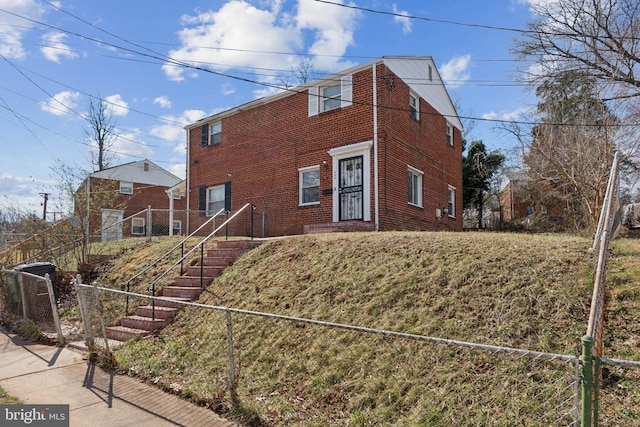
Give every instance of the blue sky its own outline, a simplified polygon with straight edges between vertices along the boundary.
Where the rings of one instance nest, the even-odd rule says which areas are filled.
[[[0,209],[13,208],[42,214],[41,193],[50,193],[48,212],[65,210],[51,170],[58,160],[74,168],[90,170],[90,146],[84,131],[88,126],[83,118],[92,96],[106,99],[116,124],[117,139],[111,153],[113,165],[147,158],[179,176],[185,173],[185,133],[183,126],[201,118],[269,94],[291,74],[291,69],[306,60],[318,70],[333,72],[383,56],[410,55],[433,57],[452,97],[461,107],[460,115],[479,119],[467,138],[482,139],[489,148],[507,150],[513,143],[495,129],[498,119],[516,119],[534,103],[530,94],[516,82],[518,63],[509,51],[518,32],[505,29],[523,29],[532,18],[529,0],[447,1],[397,0],[393,2],[377,0],[328,0],[343,7],[316,0],[142,0],[128,1],[68,0],[60,1],[24,0],[0,0]],[[213,72],[171,65],[169,57]]]

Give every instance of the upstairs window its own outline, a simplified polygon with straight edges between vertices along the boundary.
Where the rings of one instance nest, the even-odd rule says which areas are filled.
[[[122,194],[133,194],[133,184],[132,182],[124,181],[120,181],[120,187],[119,192]]]
[[[221,143],[221,139],[222,129],[221,122],[215,122],[210,125],[209,145],[212,145]]]
[[[349,106],[352,104],[352,75],[342,76],[339,81],[332,81],[325,85],[310,87],[308,91],[308,115],[313,116],[319,113]]]
[[[451,124],[447,122],[446,127],[446,133],[447,143],[449,146],[453,146],[454,145],[453,132],[453,128]]]
[[[409,106],[410,116],[416,120],[419,120],[419,99],[417,95],[411,92],[409,94]]]
[[[319,166],[310,167],[299,169],[299,203],[301,206],[305,205],[318,204],[320,201],[320,170]]]
[[[407,174],[408,178],[408,203],[417,206],[422,207],[422,188],[423,172],[409,166]]]
[[[206,147],[204,146],[215,145],[221,143],[222,131],[221,121],[219,121],[209,124],[205,124],[201,126],[201,146]]]

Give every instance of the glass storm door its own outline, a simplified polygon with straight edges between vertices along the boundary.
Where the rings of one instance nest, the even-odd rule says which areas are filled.
[[[339,160],[339,204],[340,220],[363,220],[363,156],[356,156]]]

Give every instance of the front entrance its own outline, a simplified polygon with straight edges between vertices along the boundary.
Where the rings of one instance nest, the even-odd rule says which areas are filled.
[[[363,220],[363,155],[339,159],[339,221],[352,220]]]

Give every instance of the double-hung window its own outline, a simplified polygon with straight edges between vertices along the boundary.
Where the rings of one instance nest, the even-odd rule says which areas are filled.
[[[206,197],[206,215],[211,216],[215,214],[225,207],[225,185],[220,185],[216,186],[207,188]]]
[[[423,172],[419,170],[409,166],[407,171],[408,183],[408,203],[417,206],[422,207],[422,188]]]
[[[209,137],[209,145],[219,144],[221,142],[222,130],[221,122],[219,121],[214,123],[210,124],[209,129],[210,130]]]
[[[456,195],[456,191],[455,187],[449,186],[448,187],[448,216],[454,218],[456,215],[455,208],[456,210],[455,203]]]
[[[409,106],[410,116],[416,120],[419,120],[419,99],[417,95],[410,91],[409,96]]]
[[[134,217],[133,219],[132,217],[131,228],[131,234],[134,235],[144,235],[145,233],[145,218],[139,217]]]
[[[133,194],[133,182],[125,181],[120,181],[120,187],[119,192],[122,194]]]
[[[446,126],[446,134],[447,142],[449,146],[453,146],[454,145],[453,132],[453,126],[449,123],[447,123]]]
[[[338,80],[333,80],[324,85],[310,87],[308,91],[308,115],[313,116],[319,113],[349,106],[352,104],[352,75],[343,76]]]
[[[320,201],[320,170],[319,166],[314,166],[310,167],[299,169],[299,203],[301,206],[305,205],[318,204]]]

